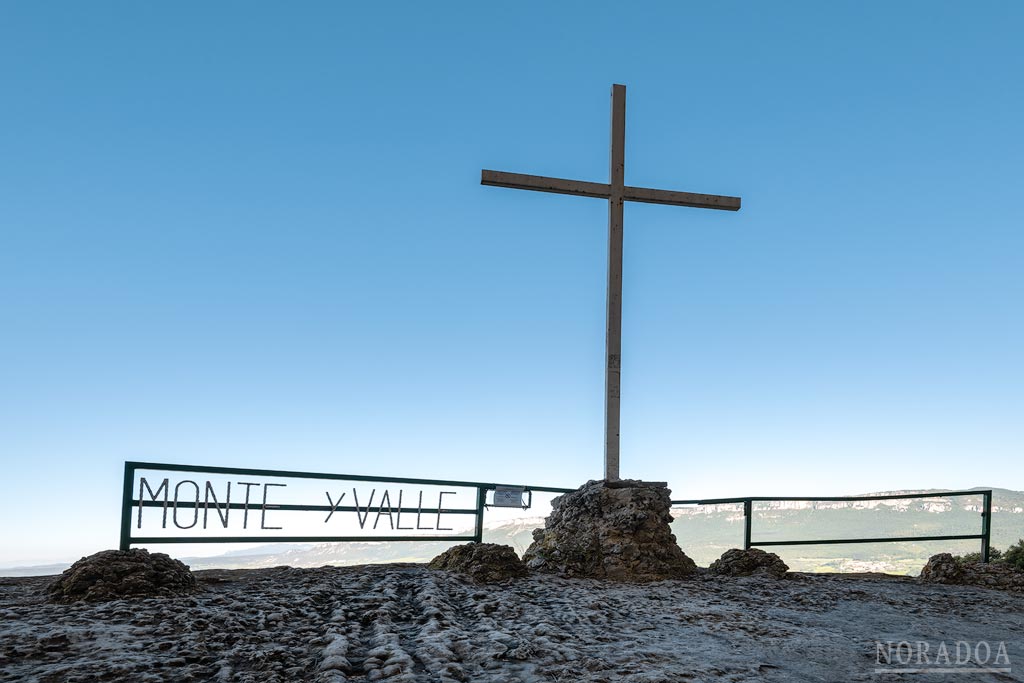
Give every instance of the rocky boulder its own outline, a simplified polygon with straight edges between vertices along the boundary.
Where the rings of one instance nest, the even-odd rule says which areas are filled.
[[[65,571],[47,587],[48,599],[54,602],[68,603],[77,601],[98,602],[127,598],[183,596],[192,593],[197,589],[196,581],[188,566],[162,553],[150,553],[144,549],[130,549],[125,551],[117,550],[107,550],[82,558]]]
[[[940,553],[930,557],[920,573],[920,580],[930,583],[953,584],[962,583],[963,573],[963,566],[949,553]]]
[[[534,540],[523,557],[529,569],[566,576],[599,578],[632,582],[641,582],[686,577],[696,573],[696,564],[683,553],[670,529],[670,492],[665,484],[632,480],[602,481],[589,482],[577,490],[555,498],[544,528],[533,531]]]
[[[780,579],[785,576],[789,568],[777,554],[755,548],[745,549],[729,549],[709,567],[709,573],[714,575],[737,576],[765,575]]]
[[[927,583],[933,583],[957,585],[971,585],[1020,592],[1024,592],[1024,572],[1013,566],[1003,563],[964,562],[947,553],[943,553],[931,556],[919,575],[920,580]]]
[[[527,572],[526,566],[510,546],[488,543],[470,543],[451,548],[433,559],[428,566],[433,569],[453,571],[465,574],[478,583],[490,583],[525,576]]]

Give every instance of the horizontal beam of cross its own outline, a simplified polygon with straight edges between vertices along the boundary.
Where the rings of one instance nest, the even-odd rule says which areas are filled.
[[[481,184],[486,185],[607,199],[611,197],[611,186],[608,184],[488,170],[481,170]],[[631,201],[734,211],[741,209],[741,199],[736,197],[693,193],[624,186],[624,200]]]

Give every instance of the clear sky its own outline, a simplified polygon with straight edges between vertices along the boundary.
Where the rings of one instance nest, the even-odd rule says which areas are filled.
[[[0,565],[71,558],[116,545],[122,463],[125,459],[574,486],[602,474],[606,202],[479,186],[480,168],[607,181],[609,85],[628,85],[626,183],[743,197],[739,214],[643,204],[625,208],[622,475],[668,481],[677,496],[842,494],[901,488],[994,486],[1024,489],[1024,133],[1024,5],[1011,2],[866,2],[465,3],[39,2],[0,3],[0,455],[4,464]]]

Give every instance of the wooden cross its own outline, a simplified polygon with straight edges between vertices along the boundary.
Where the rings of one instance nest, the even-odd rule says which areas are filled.
[[[632,201],[734,211],[740,210],[741,198],[734,197],[632,187],[624,184],[625,110],[625,85],[612,85],[610,183],[601,183],[483,170],[480,184],[607,199],[609,203],[609,254],[607,298],[605,398],[605,480],[612,481],[619,480],[619,437],[620,415],[622,256],[623,236],[623,201]]]

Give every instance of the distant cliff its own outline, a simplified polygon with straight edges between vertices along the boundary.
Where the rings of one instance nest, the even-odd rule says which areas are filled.
[[[852,502],[770,501],[755,503],[752,524],[752,541],[768,541],[978,534],[981,530],[982,499],[980,495],[966,496]],[[772,547],[795,571],[879,571],[916,574],[930,555],[943,551],[958,553],[977,551],[981,544],[975,540],[793,546]],[[678,507],[674,511],[673,529],[681,546],[700,564],[707,564],[727,549],[743,543],[743,504]],[[993,489],[992,546],[1003,549],[1024,536],[1024,492],[1005,489]],[[862,495],[908,495],[940,492],[936,490],[907,490],[870,493]]]

